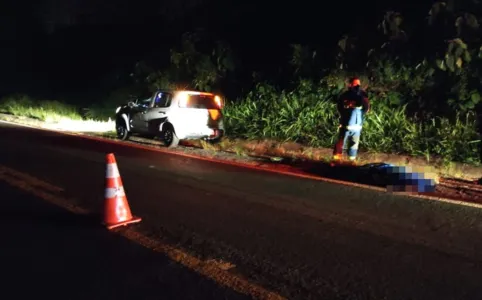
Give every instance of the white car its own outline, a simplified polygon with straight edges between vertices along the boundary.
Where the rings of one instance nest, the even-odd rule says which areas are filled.
[[[166,147],[176,147],[181,139],[204,139],[210,141],[218,141],[224,134],[224,129],[222,109],[223,102],[220,97],[211,93],[192,91],[180,91],[156,90],[150,98],[129,102],[125,105],[118,107],[116,111],[116,130],[118,138],[122,140],[128,139],[131,134],[153,136],[158,136]]]

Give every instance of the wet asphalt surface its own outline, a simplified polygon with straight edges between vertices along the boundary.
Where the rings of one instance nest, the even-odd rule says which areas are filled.
[[[482,217],[479,209],[435,202],[381,192],[270,173],[95,141],[38,130],[2,124],[0,126],[0,164],[31,175],[65,189],[67,194],[78,204],[93,211],[102,210],[105,167],[105,155],[111,152],[115,154],[132,211],[145,219],[135,228],[153,237],[164,239],[204,258],[222,259],[237,265],[232,271],[240,274],[290,299],[481,299],[482,287],[479,279],[482,274],[481,254],[482,246]],[[156,283],[139,271],[138,282],[150,282],[155,289]],[[141,261],[148,273],[152,266],[149,261]],[[99,243],[111,237],[98,233]],[[53,243],[57,238],[51,237],[52,249],[63,248]],[[75,263],[75,257],[67,257],[66,262]],[[125,289],[126,284],[111,284]],[[109,260],[109,255],[105,252],[102,257]],[[37,215],[42,215],[42,210],[35,210]],[[29,233],[26,229],[24,234],[26,241]],[[91,281],[83,275],[83,282]],[[151,299],[142,295],[138,299]],[[213,294],[218,287],[212,286]],[[129,245],[119,247],[129,249]]]

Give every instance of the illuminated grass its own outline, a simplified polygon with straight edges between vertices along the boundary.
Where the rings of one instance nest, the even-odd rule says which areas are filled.
[[[338,118],[335,105],[331,100],[333,95],[325,90],[315,87],[306,88],[302,87],[290,92],[279,92],[267,85],[258,85],[257,89],[252,92],[242,101],[237,103],[228,102],[224,110],[226,130],[231,138],[258,139],[272,139],[280,141],[292,141],[314,147],[332,147],[337,136]],[[480,139],[476,124],[476,117],[475,113],[458,114],[453,121],[443,117],[437,117],[427,120],[423,124],[407,116],[404,106],[395,108],[387,106],[386,99],[372,98],[372,111],[367,117],[363,131],[360,149],[364,151],[422,156],[429,160],[433,157],[440,157],[447,161],[465,162],[475,164],[480,163],[479,152]]]
[[[335,104],[330,100],[332,93],[317,87],[302,87],[290,92],[280,92],[267,85],[259,85],[240,102],[227,102],[224,112],[227,135],[231,139],[239,138],[250,140],[256,139],[261,140],[265,139],[296,142],[313,147],[332,148],[337,135],[338,119]],[[437,117],[427,120],[422,124],[407,116],[404,106],[395,108],[386,105],[384,99],[372,98],[372,111],[367,117],[362,136],[360,150],[381,153],[404,154],[423,157],[429,160],[437,156],[447,161],[462,162],[474,164],[480,164],[479,151],[480,139],[476,124],[476,117],[474,113],[459,114],[452,120],[442,117]],[[76,108],[56,101],[36,101],[24,96],[4,98],[0,103],[0,112],[13,115],[38,119],[47,123],[49,128],[71,131],[112,133],[115,129],[113,120],[101,120],[110,117],[115,109],[92,107],[86,116],[91,120],[83,120]]]
[[[57,122],[63,119],[78,120],[82,120],[81,116],[77,111],[75,107],[64,104],[57,101],[35,101],[26,96],[15,96],[2,99],[0,102],[0,112],[2,113],[31,118],[47,122]]]
[[[93,120],[84,120],[75,107],[64,104],[57,101],[35,101],[25,95],[5,98],[0,101],[0,113],[8,114],[14,116],[30,118],[46,122],[43,127],[52,129],[76,132],[111,132],[115,130],[114,121],[110,120],[105,121]]]

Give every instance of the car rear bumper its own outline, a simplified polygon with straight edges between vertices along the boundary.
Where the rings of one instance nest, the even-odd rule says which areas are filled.
[[[205,139],[209,141],[210,140],[216,140],[222,138],[224,135],[224,130],[220,129],[214,129],[212,135],[205,137]]]
[[[201,133],[193,134],[194,133],[184,135],[180,135],[178,136],[180,139],[191,140],[199,139],[211,141],[209,140],[216,140],[222,138],[224,135],[224,130],[220,129],[210,129],[206,131]]]

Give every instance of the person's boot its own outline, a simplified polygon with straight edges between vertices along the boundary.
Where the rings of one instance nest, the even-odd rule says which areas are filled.
[[[332,166],[332,167],[336,165],[341,163],[342,159],[342,154],[334,154],[332,158],[332,161],[330,162],[330,166]]]
[[[354,166],[358,165],[357,164],[356,160],[356,156],[352,156],[354,157],[349,157],[348,164]]]

